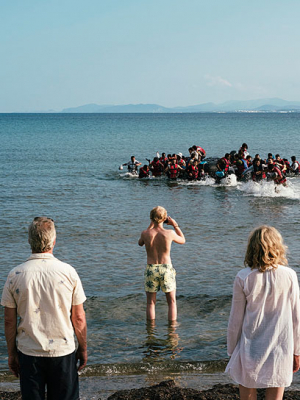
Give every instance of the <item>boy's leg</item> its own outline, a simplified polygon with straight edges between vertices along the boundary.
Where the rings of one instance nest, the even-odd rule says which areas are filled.
[[[255,388],[247,388],[241,385],[239,385],[240,399],[241,400],[256,400],[257,398],[257,393]]]
[[[154,320],[155,318],[155,312],[156,296],[156,292],[152,293],[153,292],[146,292],[147,298],[147,308],[146,310],[147,320]]]
[[[173,291],[166,293],[166,297],[168,304],[168,319],[169,321],[173,321],[177,320],[177,313],[176,294],[176,290],[173,290]]]
[[[284,391],[284,387],[281,387],[277,388],[267,388],[266,390],[266,394],[265,399],[268,400],[282,400],[283,398]]]

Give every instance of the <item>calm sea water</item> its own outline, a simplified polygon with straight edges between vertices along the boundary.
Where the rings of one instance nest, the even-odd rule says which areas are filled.
[[[223,156],[227,151],[236,150],[246,141],[251,155],[258,153],[264,158],[270,152],[289,158],[293,155],[300,157],[299,137],[300,125],[300,114],[44,114],[0,114],[0,168],[0,236],[2,248],[0,255],[0,283],[2,288],[9,270],[26,259],[31,254],[27,241],[27,228],[33,217],[44,214],[51,217],[56,221],[58,239],[54,255],[76,268],[82,280],[88,299],[85,305],[88,321],[89,367],[84,374],[90,385],[98,377],[115,377],[124,374],[138,376],[160,373],[166,376],[194,373],[209,374],[223,371],[227,359],[226,348],[226,329],[231,300],[233,279],[243,262],[247,238],[251,229],[262,223],[272,224],[281,231],[289,248],[289,264],[298,272],[300,256],[300,229],[299,220],[300,178],[289,178],[287,187],[276,193],[272,183],[259,186],[251,182],[216,185],[210,181],[197,183],[169,182],[165,179],[138,180],[117,169],[120,164],[128,161],[133,153],[140,162],[155,156],[156,151],[169,153],[180,152],[187,155],[190,145],[201,145],[209,156]],[[178,322],[170,327],[167,322],[167,306],[163,293],[158,294],[156,326],[147,326],[145,319],[145,296],[143,286],[143,274],[146,261],[145,250],[137,245],[140,232],[149,224],[149,212],[155,205],[163,205],[181,226],[187,241],[183,246],[174,244],[172,250],[173,264],[177,271]],[[0,332],[0,368],[2,381],[7,380],[7,360],[2,318]]]

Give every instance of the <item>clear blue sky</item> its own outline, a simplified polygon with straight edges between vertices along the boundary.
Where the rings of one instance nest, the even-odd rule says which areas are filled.
[[[91,103],[102,104],[154,103],[169,107],[193,105],[212,101],[218,103],[229,100],[244,100],[273,97],[300,101],[300,53],[299,48],[300,26],[299,22],[300,0],[262,0],[80,0],[14,0],[0,2],[0,112],[55,110]]]

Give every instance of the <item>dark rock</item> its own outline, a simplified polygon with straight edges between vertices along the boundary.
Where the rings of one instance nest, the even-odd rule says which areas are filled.
[[[16,392],[0,392],[0,400],[20,400],[22,399],[20,391]]]
[[[183,388],[178,387],[173,380],[161,382],[160,384],[144,388],[118,391],[109,397],[108,400],[239,400],[239,391],[237,386],[230,384],[218,384],[207,390],[200,391],[195,389]],[[290,391],[284,393],[284,400],[300,400],[300,392],[296,391]],[[265,389],[259,389],[257,399],[259,400],[263,400],[265,396]]]

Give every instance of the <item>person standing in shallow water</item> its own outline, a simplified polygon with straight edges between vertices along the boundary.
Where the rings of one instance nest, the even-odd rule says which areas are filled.
[[[56,240],[56,232],[53,220],[46,217],[36,217],[30,225],[28,239],[32,253],[27,261],[13,269],[9,274],[3,292],[1,303],[5,308],[5,333],[8,350],[8,364],[10,369],[17,378],[20,374],[21,391],[23,400],[41,400],[45,398],[45,386],[47,386],[47,400],[79,400],[79,387],[76,363],[79,359],[78,371],[84,368],[87,362],[87,344],[86,335],[87,331],[85,313],[83,307],[83,303],[86,299],[79,276],[73,267],[58,260],[53,254],[53,250]],[[75,345],[74,332],[78,342],[78,347],[76,352]],[[17,314],[21,318],[17,326]]]
[[[169,321],[175,321],[177,318],[176,291],[176,272],[172,265],[170,254],[172,242],[183,244],[185,243],[185,238],[181,230],[176,221],[172,218],[167,216],[167,211],[162,207],[159,206],[152,209],[150,213],[150,224],[148,228],[142,232],[138,244],[141,246],[145,245],[147,256],[147,264],[145,272],[145,289],[147,297],[147,307],[146,314],[148,320],[155,320],[155,314],[156,294],[161,289],[166,295],[168,306],[168,317]],[[164,230],[163,223],[174,227],[174,231],[165,229]]]
[[[280,234],[274,227],[262,226],[253,231],[250,235],[245,258],[245,268],[238,273],[234,282],[232,304],[227,333],[227,352],[231,357],[226,369],[234,381],[239,384],[240,396],[241,400],[257,400],[256,388],[266,388],[266,400],[282,400],[285,386],[290,386],[293,376],[293,372],[299,371],[300,361],[300,311],[299,288],[296,272],[287,267],[286,249]]]

